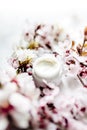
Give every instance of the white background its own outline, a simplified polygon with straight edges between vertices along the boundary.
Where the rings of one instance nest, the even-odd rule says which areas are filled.
[[[39,22],[37,21],[45,22],[49,22],[58,23],[65,26],[68,30],[71,25],[72,27],[73,22],[74,22],[76,26],[73,27],[75,28],[79,26],[86,25],[87,19],[87,0],[0,0],[0,65],[5,62],[6,58],[10,55],[11,45],[15,43],[17,39],[17,37],[20,37],[20,34],[23,29],[24,26],[28,19],[31,23],[34,22]]]

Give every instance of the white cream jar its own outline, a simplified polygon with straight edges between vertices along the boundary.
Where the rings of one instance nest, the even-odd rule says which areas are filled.
[[[57,58],[52,54],[44,54],[44,55],[36,59],[33,65],[33,75],[36,82],[36,85],[39,86],[44,86],[44,81],[51,82],[56,82],[56,83],[60,82],[62,73],[62,67],[60,57],[59,59]]]

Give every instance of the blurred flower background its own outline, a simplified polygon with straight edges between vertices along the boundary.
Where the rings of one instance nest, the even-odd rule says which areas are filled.
[[[68,31],[71,33],[74,31],[75,32],[79,29],[80,29],[86,26],[87,24],[87,1],[85,0],[0,0],[0,67],[3,68],[6,63],[6,60],[9,56],[11,52],[12,45],[17,44],[21,34],[25,26],[26,25],[30,22],[31,24],[35,22],[49,22],[47,23],[51,22],[55,24],[58,24],[62,26]]]

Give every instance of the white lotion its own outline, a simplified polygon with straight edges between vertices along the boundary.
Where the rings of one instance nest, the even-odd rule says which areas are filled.
[[[48,82],[54,81],[56,79],[60,78],[61,74],[61,64],[59,60],[54,55],[50,54],[46,54],[42,56],[38,58],[37,58],[33,65],[33,75],[38,85],[42,85],[43,81],[46,80]]]

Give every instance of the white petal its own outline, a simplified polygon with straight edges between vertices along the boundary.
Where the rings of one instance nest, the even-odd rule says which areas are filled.
[[[9,94],[13,93],[13,92],[17,91],[18,88],[16,84],[14,83],[7,83],[4,87],[3,89],[5,89],[3,90]]]
[[[25,97],[18,93],[15,93],[11,95],[9,99],[10,104],[14,106],[16,108],[14,109],[18,109],[16,110],[23,113],[29,112],[30,108],[31,110],[31,105],[29,100]]]
[[[0,116],[0,130],[6,130],[6,129],[8,126],[8,122],[6,118],[7,117],[4,117]]]
[[[16,111],[12,111],[14,112],[11,112],[11,114],[15,122],[15,125],[20,128],[24,129],[28,127],[29,125],[29,120],[30,116],[29,118],[29,113],[27,113],[23,114]],[[20,107],[20,109],[21,109],[21,108]]]

